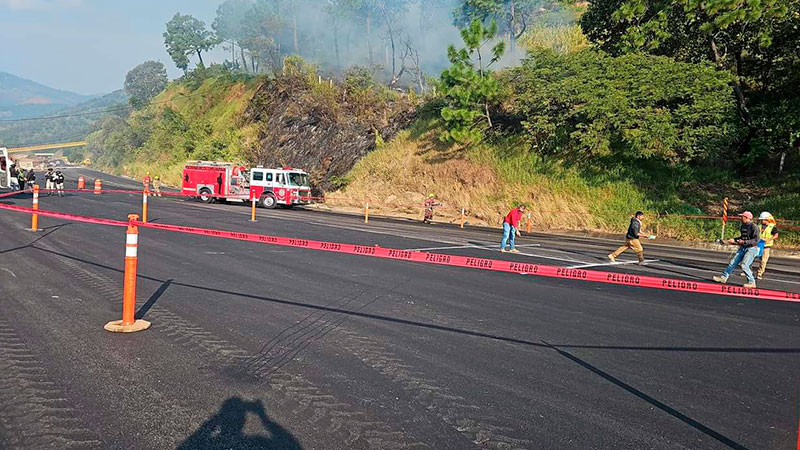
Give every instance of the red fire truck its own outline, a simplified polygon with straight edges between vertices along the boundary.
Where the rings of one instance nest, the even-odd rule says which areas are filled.
[[[290,208],[295,205],[302,205],[311,203],[311,191],[308,174],[302,170],[289,167],[273,169],[258,167],[248,170],[244,167],[233,163],[200,161],[187,164],[183,171],[182,193],[196,195],[202,202],[209,203],[215,200],[222,201],[248,202],[255,197],[262,207],[272,209],[279,205]]]

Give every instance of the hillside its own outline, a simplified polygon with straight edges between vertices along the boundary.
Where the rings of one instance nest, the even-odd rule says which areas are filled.
[[[129,117],[105,117],[98,124],[99,129],[89,135],[87,148],[70,151],[67,156],[74,160],[89,158],[98,166],[126,175],[140,177],[149,172],[172,184],[179,184],[181,169],[187,160],[225,160],[270,166],[291,165],[309,170],[316,191],[332,188],[359,160],[410,122],[415,102],[373,82],[358,71],[347,76],[343,84],[320,81],[315,68],[298,59],[288,58],[282,74],[272,77],[234,76],[211,71],[207,74],[171,83],[148,107],[132,112]]]
[[[6,72],[0,72],[0,119],[16,119],[41,116],[89,101],[91,97],[82,95],[67,91],[55,89],[27,79],[21,78]]]
[[[106,110],[116,110],[127,106],[128,96],[121,89],[113,92],[87,101],[74,106],[56,110],[44,115],[67,116],[44,120],[13,122],[0,122],[0,146],[13,147],[46,143],[62,142],[83,139],[92,129],[94,123],[105,114]],[[126,115],[127,111],[123,109],[115,113]]]

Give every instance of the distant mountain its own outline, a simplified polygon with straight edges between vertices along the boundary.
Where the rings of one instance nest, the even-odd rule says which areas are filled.
[[[0,119],[15,119],[42,116],[89,101],[92,97],[53,88],[4,72],[0,72]]]
[[[0,147],[12,147],[79,140],[84,139],[90,132],[95,121],[107,114],[127,115],[128,95],[122,90],[118,90],[71,107],[63,107],[48,112],[45,116],[67,116],[49,119],[13,122],[2,122],[10,119],[0,117]]]

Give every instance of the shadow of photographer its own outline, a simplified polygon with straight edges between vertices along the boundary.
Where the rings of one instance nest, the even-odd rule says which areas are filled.
[[[280,425],[269,419],[263,404],[261,400],[246,401],[238,397],[231,397],[224,401],[219,411],[208,419],[190,436],[177,447],[179,450],[200,449],[277,449],[298,450],[302,448],[294,436]],[[245,434],[245,428],[249,414],[254,414],[259,420],[267,434]]]

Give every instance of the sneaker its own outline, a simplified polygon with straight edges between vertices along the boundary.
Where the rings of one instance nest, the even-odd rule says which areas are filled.
[[[613,255],[614,254],[610,254],[609,253],[608,258],[611,262],[615,262],[615,258],[616,259]]]
[[[713,281],[724,284],[727,283],[728,279],[728,277],[720,276],[714,276],[713,279]]]
[[[763,280],[763,276],[757,276],[757,280]]]
[[[504,249],[499,250],[503,253],[507,253],[508,251],[509,250]]]
[[[756,288],[756,284],[755,282],[753,283],[747,283],[742,286],[745,288],[750,288],[754,289]]]
[[[746,279],[747,275],[743,272],[741,272],[740,275],[741,277],[745,277]]]
[[[637,265],[643,265],[646,263],[643,261],[638,261]]]
[[[515,249],[512,249],[507,252],[511,253],[519,253],[519,250]]]

